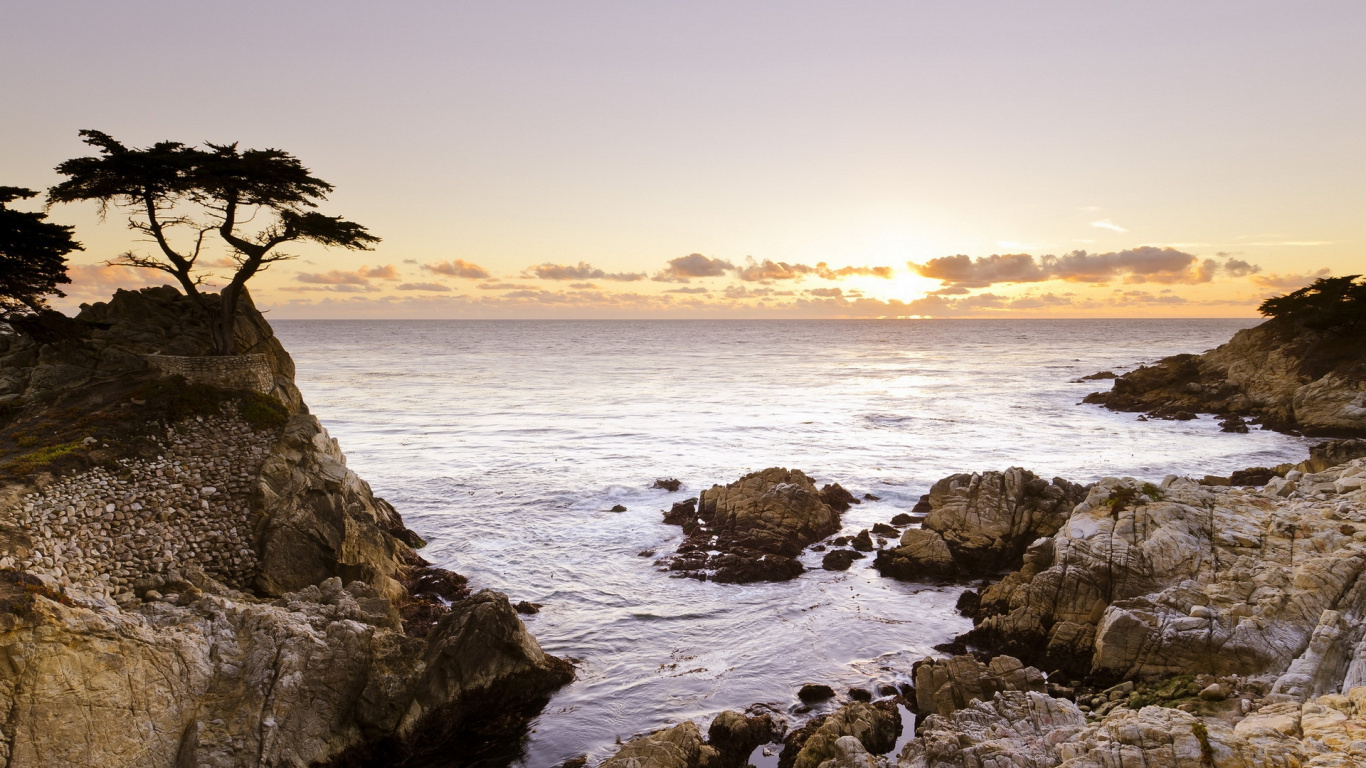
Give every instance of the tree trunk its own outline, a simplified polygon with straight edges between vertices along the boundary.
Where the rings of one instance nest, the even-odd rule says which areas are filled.
[[[218,356],[229,356],[237,353],[234,335],[236,311],[243,286],[230,282],[220,293],[220,303],[218,316],[209,323],[212,346],[210,354]]]

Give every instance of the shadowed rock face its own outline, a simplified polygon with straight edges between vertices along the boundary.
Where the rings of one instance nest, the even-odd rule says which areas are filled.
[[[781,737],[785,726],[768,715],[748,716],[732,711],[725,711],[715,718],[705,739],[696,724],[688,722],[628,741],[617,753],[598,768],[743,768],[754,749]]]
[[[840,530],[840,509],[847,509],[853,496],[836,484],[820,489],[801,471],[773,468],[744,476],[739,481],[725,486],[716,485],[702,493],[695,508],[687,504],[676,505],[665,517],[665,523],[682,525],[688,537],[675,556],[661,560],[671,570],[720,582],[739,583],[793,579],[805,570],[795,557],[807,546]]]
[[[495,724],[513,738],[549,692],[573,678],[570,665],[543,652],[504,595],[487,591],[470,596],[461,576],[429,566],[412,548],[423,541],[405,527],[397,512],[347,467],[339,446],[307,411],[292,381],[293,364],[257,311],[245,304],[237,325],[239,348],[268,355],[276,384],[269,426],[248,422],[247,404],[210,388],[195,390],[196,407],[218,411],[165,425],[153,402],[136,402],[149,383],[173,401],[177,385],[147,369],[139,353],[195,354],[207,348],[207,333],[184,298],[169,289],[146,289],[86,308],[72,333],[52,343],[8,336],[4,341],[5,378],[23,383],[0,425],[0,441],[13,441],[14,419],[60,418],[73,429],[110,428],[86,448],[86,461],[35,471],[0,486],[0,567],[29,568],[50,587],[36,597],[0,594],[0,708],[8,714],[0,736],[0,759],[12,766],[137,766],[399,765],[421,751],[477,740]],[[242,568],[203,568],[242,547],[242,536],[216,537],[215,521],[240,519],[250,533],[250,555]],[[139,540],[156,535],[156,553],[118,552],[120,531],[131,526]],[[156,440],[177,440],[174,467],[159,457]],[[217,488],[199,488],[226,462],[231,470]],[[64,537],[65,552],[53,536],[29,537],[24,528],[46,528]],[[462,746],[445,755],[452,766],[473,752]],[[241,439],[214,441],[215,428]],[[230,462],[222,447],[230,442],[238,448]]]
[[[1088,395],[1085,402],[1101,404],[1115,411],[1143,412],[1158,418],[1191,418],[1198,413],[1252,418],[1272,429],[1313,435],[1350,437],[1366,435],[1366,391],[1359,386],[1366,373],[1366,335],[1341,336],[1297,328],[1277,319],[1237,332],[1229,342],[1201,355],[1176,355],[1116,378],[1112,390]]]

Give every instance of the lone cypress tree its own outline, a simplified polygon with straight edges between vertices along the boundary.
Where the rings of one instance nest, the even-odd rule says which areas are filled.
[[[1282,319],[1302,327],[1346,336],[1357,334],[1366,329],[1366,283],[1362,283],[1360,274],[1335,277],[1320,278],[1310,285],[1287,294],[1267,299],[1259,307],[1259,312],[1265,316]]]
[[[236,311],[248,280],[273,263],[295,257],[274,249],[288,242],[306,241],[353,250],[368,250],[380,240],[359,224],[313,211],[334,186],[316,177],[291,154],[277,149],[239,150],[237,144],[207,144],[202,149],[167,140],[145,148],[129,148],[100,131],[81,130],[85,142],[101,150],[98,156],[69,159],[55,169],[69,178],[49,190],[50,203],[92,200],[100,202],[102,216],[111,204],[130,213],[129,228],[148,236],[157,246],[158,254],[126,253],[108,263],[161,270],[174,276],[188,296],[195,300],[207,317],[214,355],[235,355],[233,329]],[[200,263],[206,236],[215,231],[228,248],[236,270],[220,292],[216,308],[202,289],[206,274]],[[171,241],[176,230],[194,233],[177,244]]]
[[[72,227],[48,222],[44,213],[15,211],[8,208],[7,203],[36,196],[37,192],[26,188],[0,186],[0,314],[7,315],[25,310],[38,314],[47,308],[45,296],[66,296],[56,286],[71,283],[66,273],[66,255],[82,247],[72,237]]]

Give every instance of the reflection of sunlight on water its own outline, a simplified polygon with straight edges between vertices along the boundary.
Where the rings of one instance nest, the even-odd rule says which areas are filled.
[[[1143,422],[1076,402],[1109,382],[1071,384],[1081,375],[1218,344],[1244,323],[1226,321],[804,322],[279,322],[276,330],[295,357],[305,399],[349,455],[349,463],[429,541],[424,557],[469,576],[472,585],[545,605],[527,624],[548,652],[582,659],[577,680],[554,697],[529,736],[524,766],[542,768],[588,752],[595,763],[610,754],[615,741],[695,717],[703,726],[719,711],[763,703],[788,714],[801,683],[825,682],[840,690],[906,682],[913,662],[969,625],[952,610],[959,590],[883,580],[862,560],[846,573],[820,571],[818,552],[802,557],[810,571],[792,582],[736,586],[668,578],[653,562],[681,542],[681,530],[661,524],[659,512],[713,484],[770,466],[787,466],[883,499],[853,507],[843,518],[849,535],[911,507],[932,481],[955,472],[1023,466],[1044,476],[1089,481],[1107,474],[1215,473],[1303,458],[1302,441],[1272,433],[1222,434],[1213,421]],[[676,493],[647,488],[658,477],[678,477],[686,486]]]

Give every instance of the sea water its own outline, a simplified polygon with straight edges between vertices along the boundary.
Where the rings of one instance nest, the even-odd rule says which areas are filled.
[[[544,768],[586,753],[593,763],[612,753],[616,741],[692,718],[702,724],[724,709],[766,704],[782,714],[795,712],[797,687],[809,682],[868,687],[907,681],[911,664],[971,625],[952,610],[960,589],[881,579],[865,558],[846,572],[823,572],[817,552],[802,556],[809,572],[787,583],[731,585],[672,578],[653,562],[682,542],[681,528],[662,524],[660,511],[709,487],[773,465],[799,469],[816,479],[877,496],[844,513],[844,535],[908,510],[936,479],[954,473],[1025,467],[1040,475],[1086,482],[1113,475],[1160,481],[1167,473],[1201,475],[1304,459],[1305,441],[1272,432],[1222,433],[1214,420],[1146,421],[1079,402],[1087,393],[1111,386],[1108,381],[1075,382],[1101,369],[1122,372],[1167,355],[1211,349],[1253,320],[793,321],[450,321],[275,321],[275,330],[299,366],[297,381],[310,407],[347,452],[350,466],[399,509],[407,525],[429,541],[422,556],[468,577],[473,588],[491,588],[544,606],[525,623],[548,652],[578,660],[577,680],[554,695],[522,744],[489,756],[484,764]],[[673,477],[685,485],[674,493],[650,488],[656,479]]]

